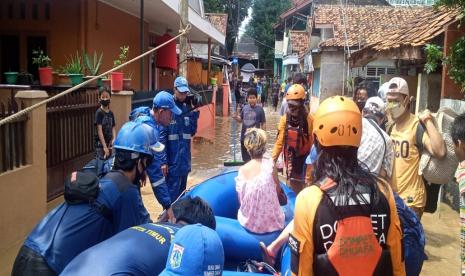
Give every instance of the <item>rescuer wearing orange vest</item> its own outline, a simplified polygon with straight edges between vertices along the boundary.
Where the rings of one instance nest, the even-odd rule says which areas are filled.
[[[405,267],[402,259],[401,226],[397,212],[393,193],[388,183],[383,182],[358,163],[357,151],[360,144],[362,132],[362,118],[356,103],[347,97],[337,96],[325,100],[320,105],[314,116],[314,133],[318,157],[314,164],[314,185],[304,189],[297,197],[295,209],[294,227],[289,239],[289,245],[291,249],[291,266],[292,274],[309,276],[314,275],[405,275]]]
[[[282,116],[278,127],[278,137],[274,146],[272,154],[272,158],[276,162],[281,152],[284,151],[284,158],[288,183],[293,190],[298,194],[305,186],[305,160],[309,153],[313,143],[312,134],[312,123],[313,119],[307,110],[304,105],[305,93],[304,87],[298,84],[293,84],[288,88],[286,95],[286,99],[288,103],[288,109],[285,115]]]

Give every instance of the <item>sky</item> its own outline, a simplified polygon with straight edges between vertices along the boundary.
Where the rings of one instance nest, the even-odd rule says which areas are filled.
[[[242,22],[239,28],[239,38],[241,38],[246,29],[247,24],[250,22],[252,13],[252,7],[249,7],[248,12],[248,14]]]

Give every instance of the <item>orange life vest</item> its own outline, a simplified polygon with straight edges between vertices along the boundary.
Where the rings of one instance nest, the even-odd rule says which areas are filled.
[[[286,135],[284,151],[286,157],[288,151],[292,151],[296,156],[306,156],[309,154],[311,147],[310,138],[307,133],[305,133],[301,127],[294,127],[288,124],[286,126]]]

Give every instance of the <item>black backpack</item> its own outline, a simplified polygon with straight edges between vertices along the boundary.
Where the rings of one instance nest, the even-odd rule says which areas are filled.
[[[108,207],[103,204],[98,203],[96,200],[98,196],[100,190],[99,183],[99,178],[95,175],[91,173],[80,171],[75,171],[68,176],[65,181],[64,193],[64,197],[67,204],[72,205],[87,203],[104,217],[111,221],[112,217],[112,211]]]

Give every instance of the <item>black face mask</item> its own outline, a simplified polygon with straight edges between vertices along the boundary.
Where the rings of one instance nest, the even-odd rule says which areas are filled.
[[[105,107],[106,107],[110,104],[110,100],[108,99],[105,100],[101,99],[100,102],[101,105]]]
[[[146,176],[145,172],[146,168],[142,160],[140,160],[142,167],[142,172],[139,171],[138,166],[137,164],[136,167],[136,172],[133,184],[139,187],[143,186],[141,184],[142,180],[145,180]]]

